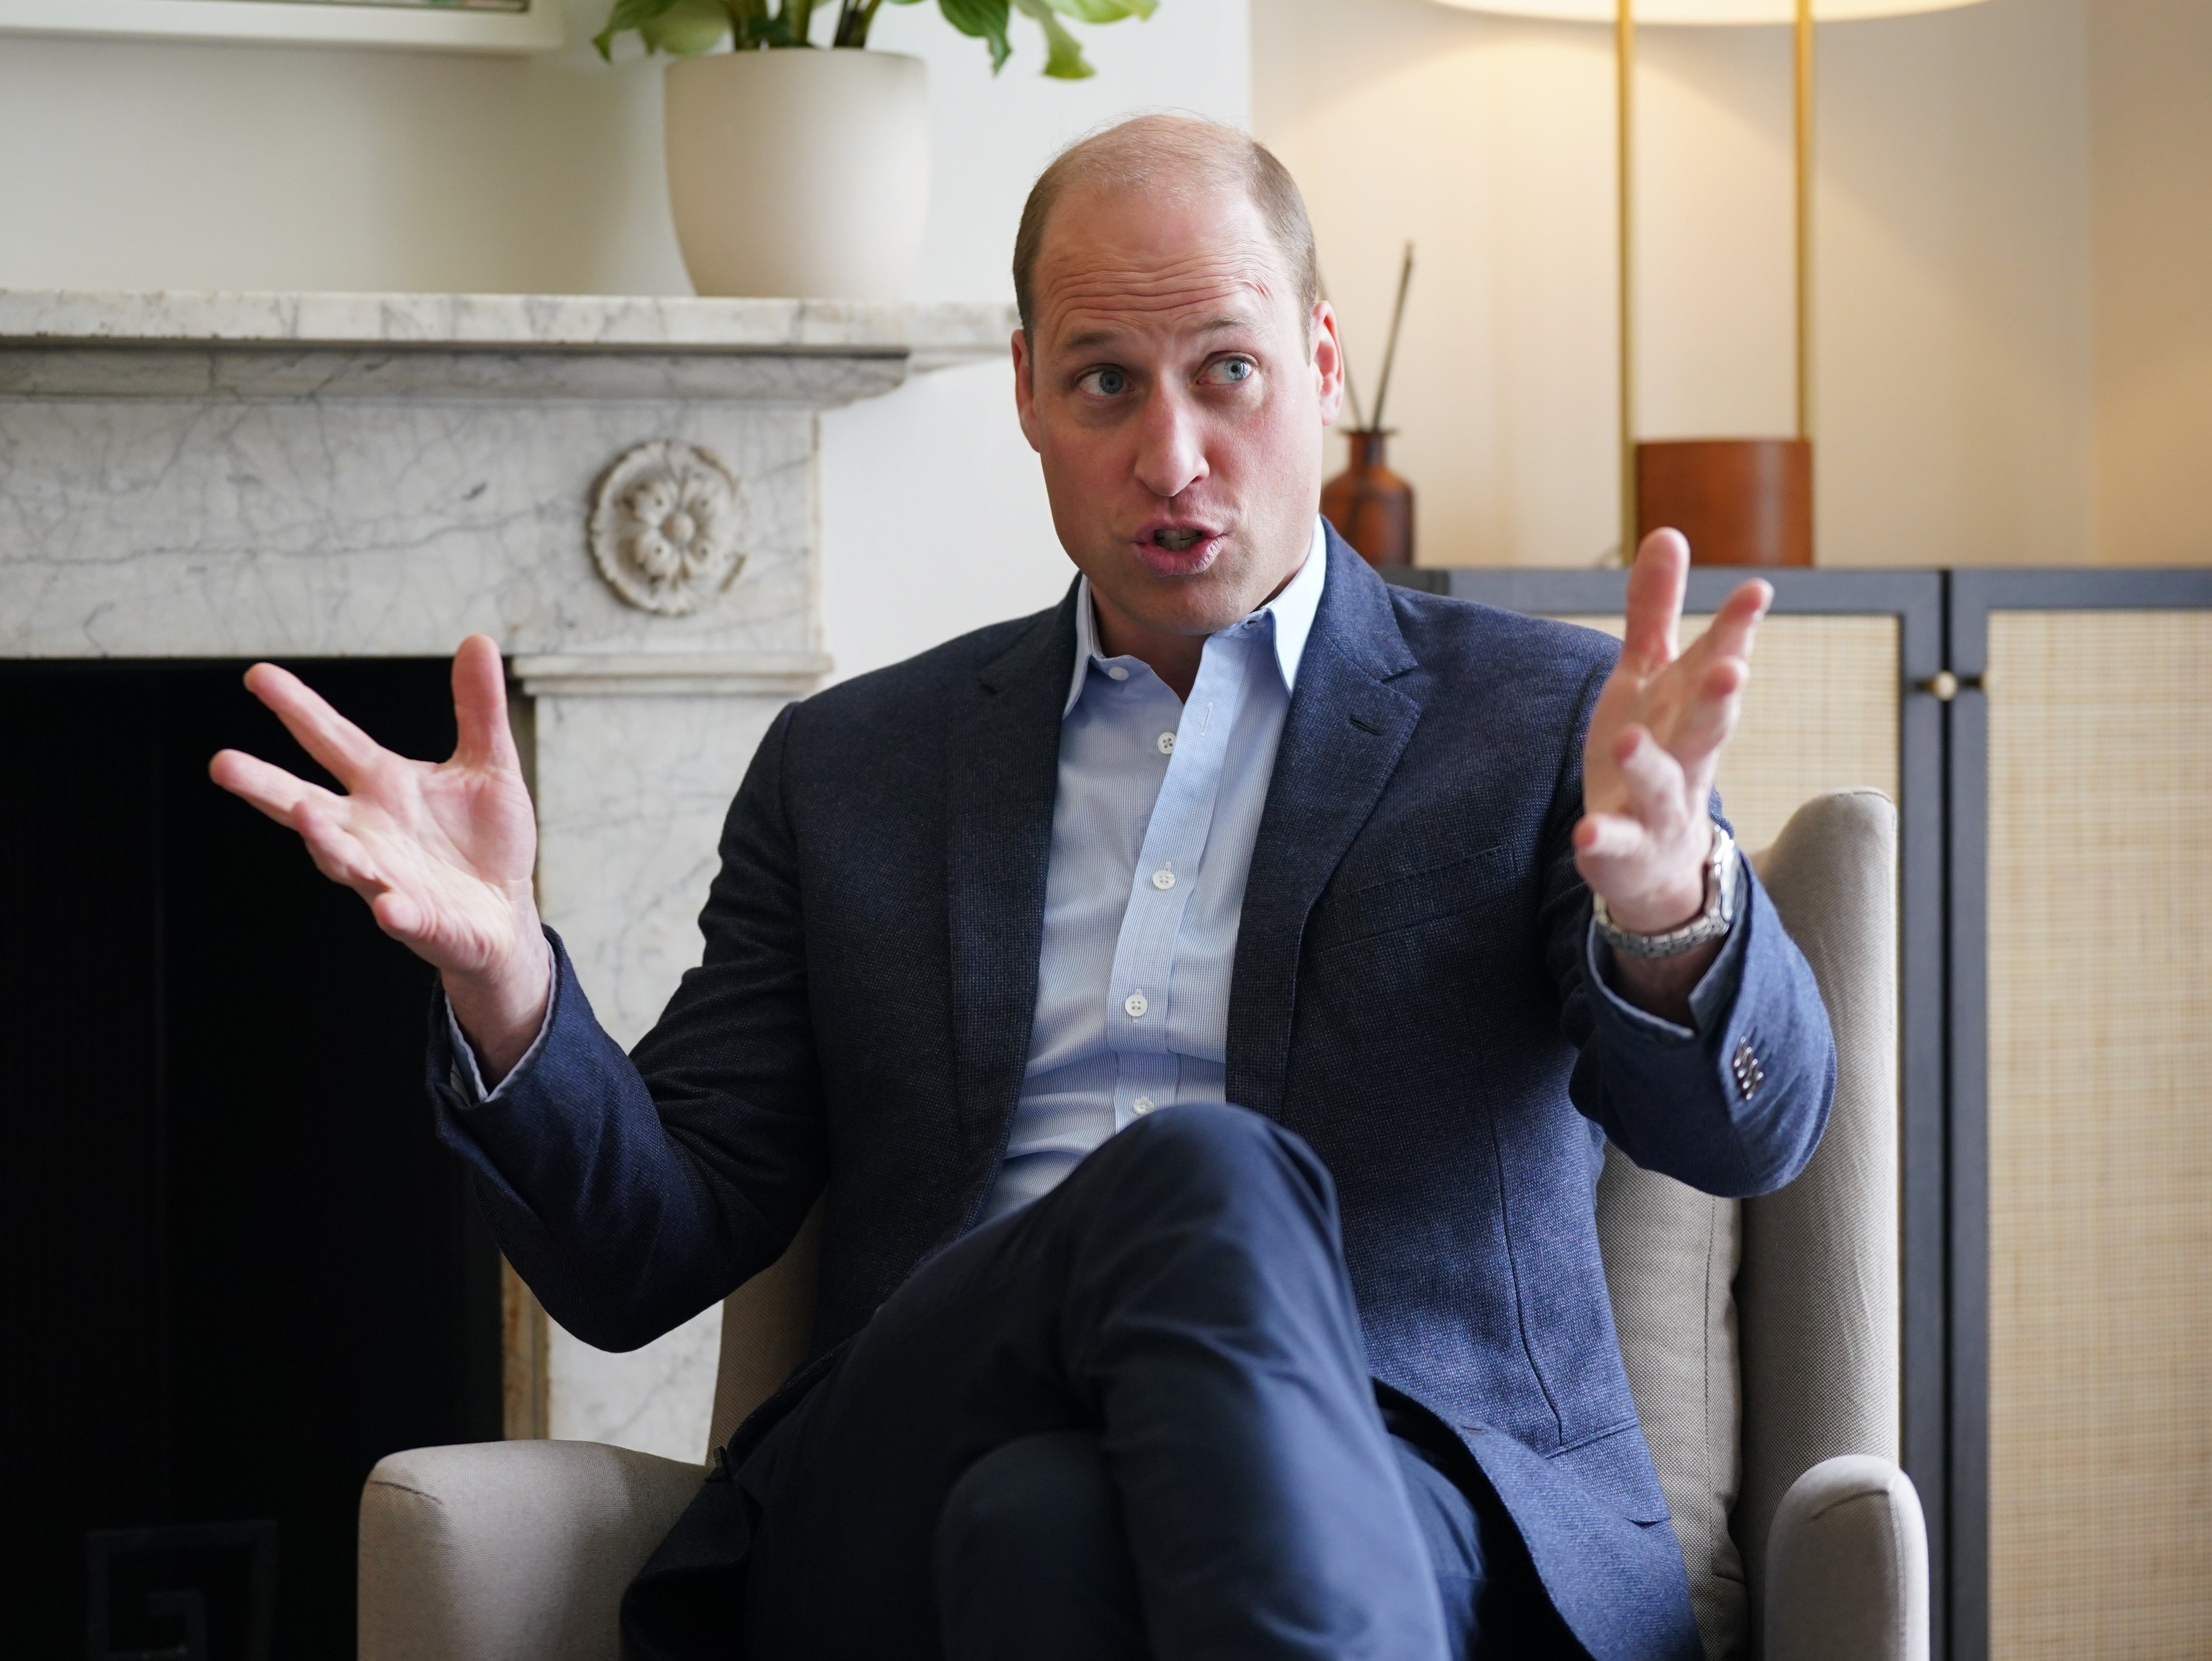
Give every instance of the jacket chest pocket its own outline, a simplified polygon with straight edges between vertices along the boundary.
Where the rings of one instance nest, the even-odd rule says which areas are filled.
[[[1513,848],[1503,843],[1475,852],[1450,855],[1440,860],[1395,861],[1354,877],[1352,885],[1341,890],[1332,887],[1315,910],[1307,935],[1309,949],[1316,955],[1498,904],[1512,893],[1518,872]]]

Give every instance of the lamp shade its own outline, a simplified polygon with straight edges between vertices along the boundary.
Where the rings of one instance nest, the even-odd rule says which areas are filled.
[[[1633,0],[1633,17],[1638,25],[1736,25],[1787,24],[1796,21],[1795,0]],[[1559,21],[1613,23],[1617,16],[1614,0],[1441,0],[1466,10]],[[1944,10],[1978,3],[1980,0],[1814,0],[1813,9],[1816,22],[1840,22]]]

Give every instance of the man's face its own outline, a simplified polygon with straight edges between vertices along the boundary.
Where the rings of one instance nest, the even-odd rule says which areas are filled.
[[[1024,432],[1041,458],[1058,536],[1108,611],[1158,634],[1203,636],[1227,626],[1263,602],[1294,573],[1310,543],[1321,482],[1323,432],[1340,403],[1341,380],[1334,319],[1324,304],[1309,319],[1260,214],[1239,192],[1201,192],[1180,202],[1133,191],[1077,191],[1054,204],[1033,277],[1033,333],[1014,337],[1017,398]]]

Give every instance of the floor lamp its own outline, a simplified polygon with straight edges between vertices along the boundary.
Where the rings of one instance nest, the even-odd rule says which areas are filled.
[[[1618,153],[1620,465],[1624,559],[1650,530],[1671,525],[1688,535],[1697,563],[1739,565],[1810,565],[1813,562],[1813,446],[1812,279],[1814,25],[1954,9],[1978,0],[1443,0],[1466,9],[1534,18],[1612,24],[1615,33]],[[1794,31],[1796,435],[1787,438],[1740,438],[1639,441],[1636,434],[1634,84],[1636,31],[1639,25],[1791,25]]]

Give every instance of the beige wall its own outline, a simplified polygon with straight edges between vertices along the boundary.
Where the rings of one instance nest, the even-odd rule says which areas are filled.
[[[2094,122],[2098,555],[2119,563],[2212,563],[2212,4],[2204,0],[2093,0],[2089,69]]]
[[[1390,421],[1403,430],[1394,453],[1419,490],[1420,557],[1425,563],[1594,563],[1617,543],[1612,44],[1608,29],[1469,15],[1418,0],[1255,0],[1255,126],[1304,180],[1358,368],[1375,361],[1399,243],[1410,234],[1423,250]],[[1996,0],[1963,11],[1822,29],[1817,405],[1820,557],[1839,565],[2065,562],[2090,557],[2093,490],[2088,120],[2084,0]],[[1650,437],[1784,432],[1790,426],[1790,41],[1784,30],[1647,29],[1639,59],[1641,432]]]

